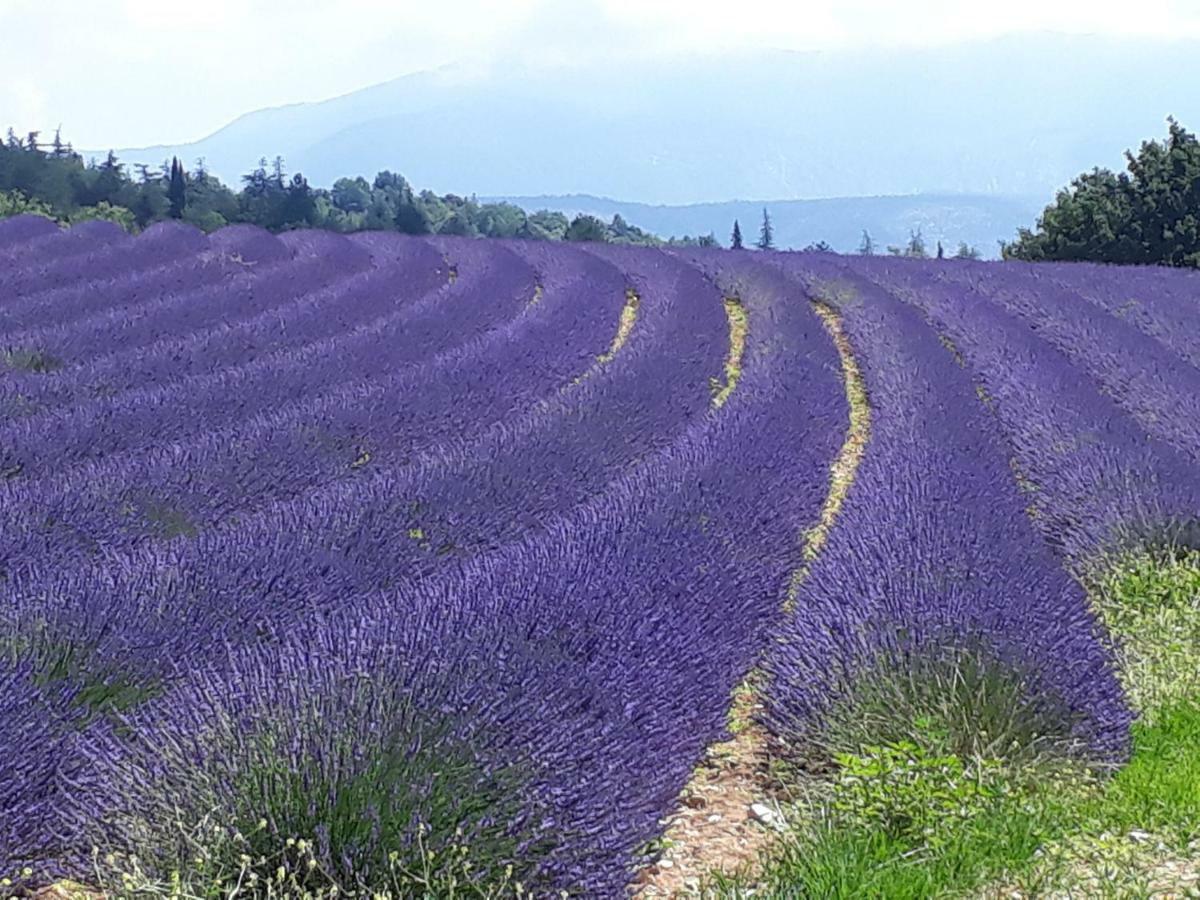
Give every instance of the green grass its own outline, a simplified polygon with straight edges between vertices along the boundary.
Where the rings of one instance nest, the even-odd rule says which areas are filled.
[[[981,670],[947,686],[944,666],[903,679],[864,679],[871,687],[831,716],[830,725],[816,743],[827,764],[822,772],[788,784],[794,799],[784,808],[789,827],[751,874],[711,875],[703,891],[709,896],[803,898],[926,898],[968,896],[1037,896],[1053,890],[1072,896],[1141,897],[1170,886],[1170,878],[1179,868],[1200,866],[1200,553],[1142,552],[1113,560],[1087,580],[1095,610],[1117,641],[1121,678],[1140,717],[1133,727],[1133,758],[1115,774],[1101,774],[1050,745],[1042,746],[1004,708],[1020,710],[1002,683]],[[1011,732],[1003,741],[994,740],[996,729]]]
[[[1084,806],[1085,816],[1107,830],[1145,830],[1170,835],[1180,848],[1200,837],[1200,699],[1179,700],[1159,711],[1153,723],[1139,723],[1134,726],[1135,751],[1129,764],[1117,773],[1100,796]]]
[[[1178,554],[1165,549],[1158,552],[1126,555],[1089,579],[1094,606],[1110,632],[1119,639],[1120,676],[1134,706],[1144,717],[1153,720],[1161,709],[1169,708],[1185,698],[1200,698],[1200,551]]]

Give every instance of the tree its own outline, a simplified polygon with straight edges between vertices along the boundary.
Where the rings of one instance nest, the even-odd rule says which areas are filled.
[[[261,157],[257,167],[248,174],[242,176],[243,193],[253,196],[263,196],[269,191],[269,183],[266,170],[267,162],[266,157]]]
[[[981,258],[979,250],[974,247],[969,245],[965,242],[960,242],[954,256],[955,259],[962,259],[977,260]]]
[[[173,156],[171,165],[169,185],[167,192],[169,203],[169,214],[171,218],[182,219],[187,200],[186,195],[186,179],[183,167],[177,158]]]
[[[331,193],[331,199],[334,206],[345,212],[365,212],[370,205],[372,189],[370,184],[362,176],[355,178],[341,178],[335,181]]]
[[[1200,267],[1200,141],[1171,117],[1166,141],[1146,141],[1137,153],[1126,151],[1126,171],[1118,174],[1100,167],[1079,176],[1057,194],[1054,203],[1046,207],[1033,229],[1019,228],[1016,241],[1001,246],[1004,259],[1042,260],[1070,260]]]
[[[490,203],[481,205],[477,219],[477,227],[479,232],[487,237],[514,238],[522,235],[527,226],[527,216],[521,208],[509,203]]]
[[[943,260],[945,257],[944,249],[942,244],[940,240],[936,243],[936,258],[939,260]]]
[[[771,221],[766,207],[764,207],[759,239],[756,246],[761,250],[770,250],[774,249],[773,232]]]
[[[475,236],[477,233],[469,217],[459,210],[449,216],[446,220],[442,222],[438,229],[439,234],[464,237]]]
[[[571,223],[562,212],[543,209],[535,212],[528,217],[525,236],[539,240],[564,240]]]
[[[871,256],[875,254],[875,245],[869,232],[865,229],[862,230],[862,239],[858,251],[859,255]]]
[[[425,234],[430,232],[430,224],[423,207],[418,204],[413,196],[411,189],[406,186],[401,196],[400,202],[393,220],[395,229],[401,233],[412,234]]]
[[[106,201],[102,201],[94,206],[83,207],[68,217],[69,224],[73,225],[87,221],[111,221],[130,233],[136,229],[136,219],[134,213],[127,208],[113,205]]]
[[[731,236],[731,249],[739,250],[744,248],[743,239],[738,220],[735,219]]]
[[[99,174],[95,187],[100,199],[110,200],[118,193],[125,182],[124,166],[119,161],[114,151],[109,150],[103,163],[98,167]]]
[[[814,252],[831,253],[835,252],[832,247],[826,241],[822,240],[820,241],[811,243],[803,249],[807,252]]]
[[[605,224],[596,217],[585,214],[579,214],[570,222],[563,240],[579,242],[607,242],[608,233]]]
[[[49,206],[41,201],[27,197],[19,190],[0,191],[0,219],[23,214],[37,215],[52,219],[54,216]]]
[[[910,230],[910,239],[903,252],[903,255],[911,258],[926,259],[928,255],[925,243],[920,228],[914,230]]]
[[[525,239],[610,241],[643,245],[662,245],[664,241],[615,215],[610,225],[587,216],[570,221],[562,213],[543,210],[530,215],[512,203],[480,204],[475,195],[437,194],[426,189],[417,194],[401,175],[381,171],[372,183],[361,177],[338,179],[332,190],[313,189],[299,172],[285,180],[282,157],[260,159],[257,168],[240,178],[240,191],[229,188],[207,170],[202,157],[190,174],[178,157],[163,160],[160,166],[135,163],[132,177],[112,150],[101,161],[82,159],[56,130],[53,143],[40,147],[35,132],[23,139],[10,127],[6,142],[0,142],[0,214],[34,211],[63,222],[109,219],[132,231],[172,217],[211,232],[230,223],[247,222],[274,231],[290,228],[318,227],[345,233],[367,229],[396,230],[419,234],[433,232]],[[672,243],[691,246],[717,245],[712,234],[696,238],[672,239]]]
[[[310,226],[315,218],[316,203],[311,188],[302,174],[298,173],[292,176],[279,206],[278,219],[278,227],[292,228]]]

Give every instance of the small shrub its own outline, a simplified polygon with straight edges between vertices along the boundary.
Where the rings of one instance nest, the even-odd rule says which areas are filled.
[[[63,368],[64,364],[61,360],[42,350],[34,350],[23,348],[8,348],[0,356],[4,364],[12,369],[38,374],[46,374]]]
[[[937,754],[909,741],[865,747],[861,754],[842,753],[837,755],[838,774],[834,784],[833,811],[851,827],[880,830],[893,839],[925,843],[934,846],[944,842],[946,833],[955,827],[957,820],[970,819],[1002,800],[1008,789],[1001,763],[996,760],[979,760],[967,763],[954,754]]]

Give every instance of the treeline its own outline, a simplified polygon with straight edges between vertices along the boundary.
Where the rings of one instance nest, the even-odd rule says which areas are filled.
[[[1200,267],[1200,142],[1171,117],[1166,141],[1144,141],[1138,153],[1126,150],[1127,171],[1118,174],[1099,167],[1074,179],[1045,210],[1033,229],[1019,229],[1017,240],[1001,248],[1005,259],[1109,262],[1125,264],[1155,264],[1182,267]]]
[[[255,169],[243,176],[237,192],[208,172],[202,158],[189,171],[176,159],[166,160],[157,168],[137,163],[132,174],[111,150],[102,161],[86,160],[56,133],[50,143],[42,142],[37,131],[20,138],[11,128],[0,148],[0,218],[21,213],[43,214],[65,224],[106,218],[134,233],[166,218],[184,221],[209,232],[233,223],[250,223],[274,232],[303,228],[321,228],[345,233],[366,230],[561,241],[599,241],[619,244],[717,246],[714,236],[662,239],[630,224],[617,214],[608,222],[583,214],[570,218],[560,212],[543,210],[530,214],[509,203],[479,203],[475,198],[415,189],[402,175],[382,170],[370,181],[362,177],[340,179],[329,189],[311,187],[301,173],[286,173],[283,158],[261,159]]]
[[[940,240],[936,244],[936,248],[931,254],[919,228],[911,231],[909,241],[903,246],[889,245],[885,248],[889,255],[908,258],[925,259],[933,257],[943,259],[948,256]],[[764,206],[758,240],[753,245],[760,250],[775,250],[773,225],[768,209]],[[979,260],[981,256],[979,250],[961,241],[951,258]],[[877,247],[868,230],[864,229],[862,233],[862,241],[856,252],[860,255],[876,255]],[[746,249],[739,220],[735,219],[730,238],[730,248],[736,250]],[[804,246],[803,251],[834,253],[838,252],[823,240]]]

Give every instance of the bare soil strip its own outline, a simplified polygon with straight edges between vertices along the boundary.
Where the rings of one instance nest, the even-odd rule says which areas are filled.
[[[710,746],[688,785],[682,791],[676,811],[665,820],[662,857],[639,873],[633,885],[634,897],[646,898],[697,896],[706,873],[716,870],[732,873],[752,867],[774,837],[776,782],[771,773],[770,737],[755,721],[755,712],[760,708],[760,674],[755,669],[734,692],[730,713],[731,740]],[[864,453],[870,430],[870,411],[862,373],[835,309],[816,297],[812,303],[839,352],[850,414],[846,438],[831,467],[830,489],[816,524],[803,535],[805,564],[794,573],[784,608],[785,614],[793,608],[797,591],[812,561],[826,541]],[[749,326],[740,303],[737,324],[727,301],[731,325],[731,359],[739,366]],[[731,391],[737,380],[727,367],[727,391]]]
[[[712,403],[713,407],[719,409],[728,399],[735,389],[740,376],[748,329],[748,313],[738,298],[725,297],[724,303],[730,331],[730,348],[724,369],[725,379],[724,384],[716,379],[711,380],[714,394]]]
[[[626,343],[636,323],[637,315],[640,304],[640,296],[630,287],[626,292],[626,303],[622,310],[619,321],[618,330],[608,351],[597,357],[598,363],[605,364],[611,361]]]

